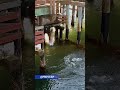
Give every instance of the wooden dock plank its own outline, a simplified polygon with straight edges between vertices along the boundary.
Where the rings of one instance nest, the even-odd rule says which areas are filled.
[[[45,39],[44,35],[44,31],[36,31],[35,34],[35,45],[40,44],[44,42],[44,37]]]
[[[74,5],[82,7],[85,7],[85,0],[81,0],[79,1],[56,1],[56,3],[61,3],[63,5]]]
[[[2,3],[0,5],[0,11],[8,9],[17,7],[21,6],[21,1],[19,0],[14,0],[14,1]]]
[[[0,22],[2,22],[15,19],[19,18],[18,14],[19,16],[19,12],[11,12],[9,13],[4,14],[6,15],[1,15],[0,18]]]
[[[3,28],[1,25],[0,30],[0,34],[1,34],[12,31],[16,30],[20,30],[21,28],[21,24],[19,23],[11,23],[13,24],[9,23],[11,24],[3,24]]]
[[[14,40],[22,38],[22,37],[21,33],[15,32],[17,33],[10,34],[4,37],[1,37],[0,40],[0,44],[3,44],[14,41]]]
[[[39,35],[41,36],[35,36],[35,41],[42,39],[44,39],[44,35]]]
[[[43,31],[44,27],[45,26],[35,26],[35,31],[38,32],[36,31],[42,29]]]
[[[44,43],[44,42],[43,38],[42,40],[37,41],[36,40],[35,45],[39,44]]]
[[[44,34],[44,31],[36,31],[35,34],[35,36],[42,34]]]

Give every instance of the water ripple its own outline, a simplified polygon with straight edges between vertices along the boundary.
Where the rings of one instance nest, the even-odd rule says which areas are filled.
[[[75,52],[75,53],[70,54],[64,57],[64,62],[65,68],[60,71],[57,73],[60,77],[60,79],[58,80],[50,80],[49,83],[51,83],[51,88],[50,86],[49,90],[84,90],[85,88],[85,62],[84,53],[79,52]]]

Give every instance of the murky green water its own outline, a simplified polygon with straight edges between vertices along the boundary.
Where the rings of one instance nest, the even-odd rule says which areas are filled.
[[[84,50],[80,50],[75,44],[67,43],[65,43],[64,40],[62,44],[56,44],[52,47],[48,46],[45,47],[45,57],[47,65],[46,69],[46,73],[44,74],[57,74],[60,78],[57,80],[36,80],[35,87],[36,85],[36,90],[85,90],[85,54]],[[76,43],[77,37],[77,30],[76,26],[75,27],[71,32],[70,30],[69,38],[72,42]],[[36,74],[40,74],[39,66],[40,60],[41,59],[37,56],[36,55],[35,62],[35,72]],[[85,29],[82,30],[81,40],[81,44],[84,45],[85,43]],[[63,41],[65,37],[65,32],[63,35]],[[77,25],[78,24],[74,24],[76,25]]]
[[[63,44],[61,45],[56,45],[52,47],[47,46],[45,49],[47,65],[47,70],[46,74],[55,74],[59,75],[60,78],[57,80],[36,80],[36,90],[84,90],[85,86],[84,88],[85,82],[84,83],[85,77],[85,64],[84,51],[77,48],[75,45],[71,44]],[[39,71],[39,59],[40,58],[36,57],[36,74],[40,74]]]

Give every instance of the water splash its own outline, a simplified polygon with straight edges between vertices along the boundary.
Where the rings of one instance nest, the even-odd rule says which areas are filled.
[[[58,80],[50,80],[49,83],[51,84],[51,88],[50,86],[49,90],[84,90],[85,88],[85,60],[83,52],[82,53],[80,52],[76,52],[74,53],[64,57],[64,62],[65,68],[58,72],[58,73],[56,74],[60,76],[60,79]]]

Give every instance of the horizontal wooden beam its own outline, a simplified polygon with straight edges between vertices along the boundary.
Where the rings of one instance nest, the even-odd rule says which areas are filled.
[[[85,2],[87,0],[77,0],[80,2]]]
[[[37,41],[43,39],[44,39],[44,35],[38,35],[40,36],[35,36],[35,41]]]
[[[16,1],[12,1],[3,3],[0,4],[0,11],[8,9],[17,7],[21,6],[21,1],[19,0],[14,0]]]
[[[36,31],[35,34],[35,36],[42,34],[44,34],[44,31]]]
[[[0,44],[3,44],[11,42],[17,39],[18,39],[22,38],[22,34],[19,32],[15,32],[17,33],[8,34],[8,35],[4,37],[0,37]]]
[[[35,26],[35,31],[42,29],[44,29],[44,26]]]
[[[39,4],[37,4],[36,3],[35,8],[39,8],[50,7],[50,3],[49,5],[48,3],[43,5]]]
[[[5,15],[0,15],[0,23],[6,21],[15,19],[20,18],[19,15],[20,17],[20,12],[8,12],[10,13],[6,13]]]
[[[35,45],[43,43],[44,41],[45,36],[44,35],[44,31],[36,31],[35,34]]]
[[[43,38],[42,40],[37,41],[36,40],[35,45],[39,44],[44,43],[44,42]]]
[[[61,3],[63,5],[74,5],[82,7],[85,7],[85,2],[75,1],[56,1],[56,3]]]
[[[1,24],[0,27],[0,34],[1,34],[12,31],[16,30],[20,30],[21,28],[21,23],[11,23],[7,24]]]

